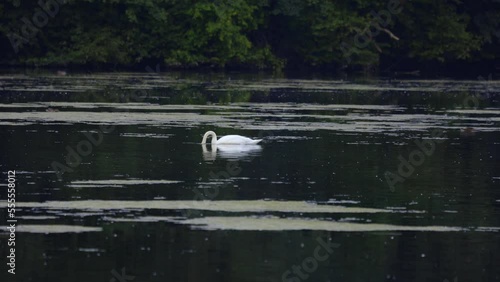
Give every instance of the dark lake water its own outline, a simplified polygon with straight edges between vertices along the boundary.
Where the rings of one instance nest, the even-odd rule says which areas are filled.
[[[0,233],[1,281],[412,281],[500,281],[500,81],[482,80],[436,80],[360,79],[349,81],[331,79],[284,79],[271,76],[153,74],[107,74],[58,76],[50,75],[0,75],[0,117],[1,225],[7,225],[7,179],[9,170],[16,170],[16,275],[7,274],[8,233],[4,227]],[[219,136],[234,134],[264,139],[258,146],[200,146],[203,133],[212,129]]]

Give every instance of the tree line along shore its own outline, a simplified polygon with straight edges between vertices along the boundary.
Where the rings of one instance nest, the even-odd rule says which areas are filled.
[[[207,68],[236,69],[291,69],[312,68],[342,70],[366,70],[406,72],[410,74],[438,68],[459,69],[481,68],[483,72],[500,71],[500,1],[445,0],[441,1],[423,0],[219,0],[212,1],[160,0],[46,0],[32,1],[6,0],[0,4],[1,66],[73,67],[132,68],[161,64],[176,69]]]

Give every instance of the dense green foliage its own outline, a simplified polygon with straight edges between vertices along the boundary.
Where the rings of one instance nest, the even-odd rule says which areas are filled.
[[[441,1],[425,0],[235,0],[198,1],[178,0],[49,0],[31,1],[10,0],[0,3],[1,65],[65,66],[69,65],[130,67],[152,63],[161,63],[173,67],[231,67],[276,68],[301,66],[342,67],[372,67],[404,60],[418,64],[432,63],[451,64],[487,61],[494,62],[500,60],[500,2],[493,0],[445,0]]]

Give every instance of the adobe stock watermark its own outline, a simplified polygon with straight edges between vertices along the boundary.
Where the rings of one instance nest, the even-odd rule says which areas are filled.
[[[411,151],[407,158],[406,158],[401,155],[398,156],[399,163],[398,168],[396,172],[386,171],[384,174],[386,181],[390,189],[393,193],[395,190],[395,185],[403,182],[407,179],[414,173],[416,168],[420,166],[425,162],[427,158],[431,157],[434,153],[436,149],[436,144],[442,144],[445,140],[445,136],[443,130],[439,129],[434,129],[431,133],[431,139],[415,140],[417,148]]]
[[[53,161],[51,164],[52,168],[55,172],[59,181],[62,181],[63,173],[72,173],[81,163],[83,158],[90,155],[93,151],[95,147],[97,147],[102,144],[104,138],[104,134],[111,133],[116,129],[114,125],[107,126],[102,124],[97,132],[98,133],[86,132],[83,133],[86,139],[79,141],[75,148],[70,146],[66,146],[67,153],[65,157],[65,165],[57,161]]]
[[[209,207],[212,200],[214,200],[219,194],[221,189],[223,189],[231,183],[228,181],[231,177],[235,177],[240,174],[243,170],[240,166],[238,161],[227,161],[225,169],[215,173],[212,170],[209,174],[210,180],[214,180],[217,184],[212,187],[208,187],[203,189],[196,188],[192,189],[195,195],[192,201],[192,206],[187,205],[185,210],[182,211],[184,217],[188,218],[196,215],[194,210],[200,210]]]
[[[481,105],[481,101],[485,101],[488,100],[488,95],[496,90],[492,85],[494,81],[492,73],[490,73],[487,77],[479,76],[477,77],[477,81],[480,83],[478,88],[481,92],[468,95],[460,103],[456,103],[452,105],[452,109],[478,109]],[[442,90],[444,93],[453,91],[455,90],[452,85],[446,85],[438,84],[438,86],[442,87]]]
[[[209,207],[212,200],[216,199],[220,193],[221,189],[225,188],[230,184],[229,180],[233,177],[235,177],[241,174],[243,170],[237,160],[229,160],[226,164],[225,169],[217,172],[211,171],[209,174],[210,179],[218,183],[212,187],[208,187],[203,189],[196,188],[192,189],[194,196],[192,202],[193,206],[186,206],[187,210],[183,210],[184,217],[190,217],[194,215],[194,210],[189,208],[196,208],[196,210],[204,209],[202,207]],[[258,135],[258,139],[263,139],[268,136],[273,136],[273,132],[260,131]],[[249,158],[248,161],[252,161],[256,156],[254,155]],[[201,145],[204,146],[203,151],[206,151],[206,145]],[[212,144],[211,150],[216,150]]]
[[[372,18],[367,26],[353,37],[353,44],[349,44],[344,41],[340,44],[340,48],[348,64],[352,62],[351,57],[353,53],[358,53],[362,49],[366,48],[371,42],[380,53],[382,51],[379,46],[375,43],[374,38],[378,36],[381,31],[386,33],[394,40],[398,41],[400,39],[387,28],[392,21],[392,16],[400,13],[404,9],[401,5],[402,0],[388,0],[387,8],[378,12],[371,10],[370,14]]]
[[[30,41],[34,39],[40,30],[46,26],[49,22],[50,18],[54,18],[60,11],[60,5],[66,4],[68,0],[40,0],[37,2],[38,6],[30,17],[25,16],[20,19],[16,29],[12,32],[10,32],[6,35],[9,40],[14,51],[17,54],[24,45],[30,43]],[[19,1],[12,3],[17,7],[20,5]]]
[[[281,281],[286,282],[298,282],[309,279],[312,273],[314,273],[318,268],[320,263],[328,260],[333,251],[340,246],[340,244],[332,243],[330,240],[326,241],[319,237],[316,240],[318,244],[314,250],[312,256],[306,258],[298,265],[294,265],[289,269],[284,272],[281,277]]]
[[[116,129],[116,125],[100,125],[97,132],[82,132],[85,138],[79,141],[75,147],[67,146],[65,148],[67,152],[64,158],[64,162],[54,161],[50,164],[59,181],[62,181],[64,173],[72,173],[82,162],[83,158],[89,156],[93,152],[96,147],[100,146],[103,142],[105,134],[110,134]],[[145,89],[141,89],[133,92],[129,97],[135,101],[142,101],[149,95]],[[158,63],[154,71],[150,66],[146,66],[146,70],[149,74],[158,75],[161,71]]]
[[[113,278],[110,279],[109,282],[122,282],[133,281],[135,278],[135,276],[128,275],[127,276],[125,267],[124,266],[121,270],[121,273],[117,272],[115,269],[111,270],[111,274],[113,275]]]
[[[439,129],[434,129],[431,133],[431,137],[423,140],[417,140],[413,143],[418,147],[410,152],[407,158],[406,158],[401,155],[398,156],[399,164],[396,172],[385,171],[384,175],[387,183],[391,191],[394,192],[396,184],[402,183],[412,175],[415,171],[415,169],[422,165],[425,161],[433,155],[436,149],[437,145],[442,143],[445,141],[446,137],[443,130]],[[476,109],[480,107],[480,101],[489,99],[485,96],[468,95],[460,104],[455,104],[453,108]],[[490,74],[487,80],[481,76],[478,77],[478,80],[485,84],[485,91],[487,95],[492,89],[489,83],[492,79],[492,75]],[[468,131],[473,132],[472,128],[466,128],[463,133],[468,135]]]
[[[472,109],[476,109],[480,107],[480,101],[484,101],[488,99],[487,95],[491,92],[493,92],[493,88],[491,84],[493,80],[493,76],[491,73],[485,78],[482,76],[478,76],[477,79],[481,84],[481,89],[485,90],[483,95],[479,94],[480,95],[470,95],[465,98],[462,102],[461,104],[455,105],[453,106],[456,108]]]

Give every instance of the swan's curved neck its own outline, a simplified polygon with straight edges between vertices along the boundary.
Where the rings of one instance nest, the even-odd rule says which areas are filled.
[[[217,140],[217,136],[215,132],[211,131],[207,131],[204,135],[202,140],[202,144],[206,144],[206,141],[209,136],[211,136],[211,144],[216,144]]]

